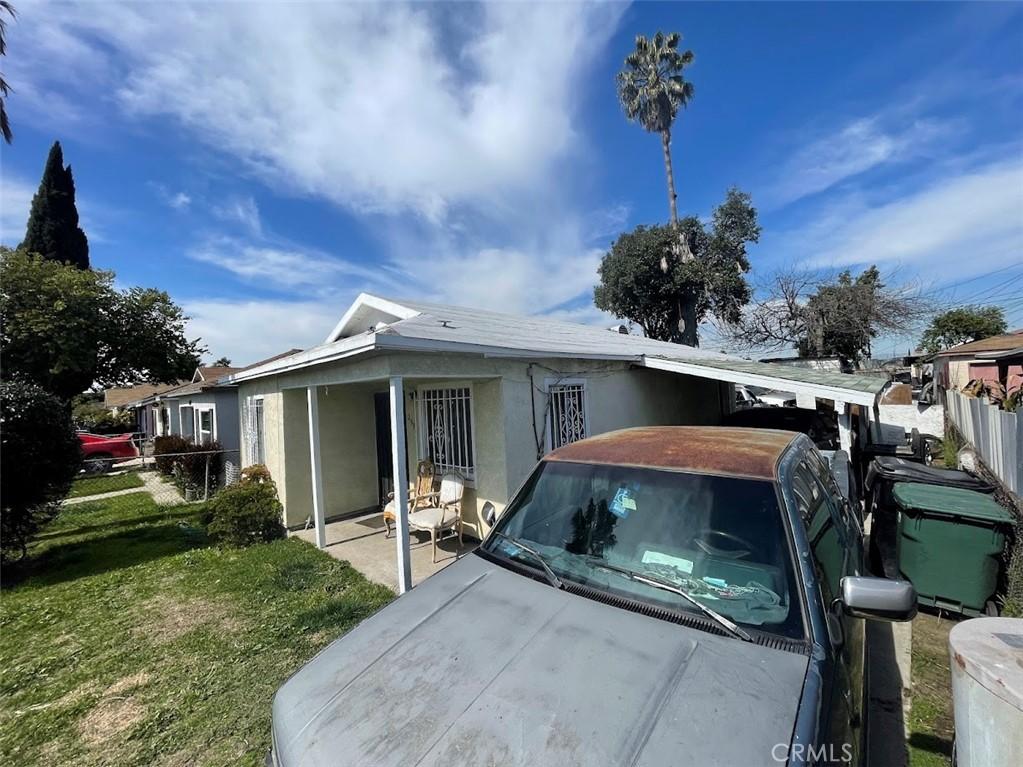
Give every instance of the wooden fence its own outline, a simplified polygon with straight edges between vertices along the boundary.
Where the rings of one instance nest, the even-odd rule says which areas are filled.
[[[1023,495],[1023,415],[1003,411],[980,398],[968,397],[954,390],[948,390],[946,394],[947,412],[949,418],[964,439],[972,445],[985,465],[1000,479],[1007,489],[1018,497]]]

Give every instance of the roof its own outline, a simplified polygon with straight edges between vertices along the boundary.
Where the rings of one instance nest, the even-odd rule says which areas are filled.
[[[721,353],[643,337],[612,332],[602,328],[546,318],[509,315],[496,312],[410,300],[395,300],[361,293],[323,344],[303,352],[255,366],[227,377],[228,382],[238,382],[335,361],[375,351],[415,351],[481,354],[490,357],[619,360],[642,366],[730,382],[777,388],[853,403],[872,404],[887,380],[879,377],[859,376],[750,361]]]
[[[114,387],[104,390],[104,406],[108,408],[123,407],[180,386],[182,381],[166,384],[159,384],[143,383],[128,387]]]
[[[242,367],[212,366],[198,367],[192,381],[160,393],[162,397],[174,397],[189,396],[205,390],[232,384],[219,380],[236,373],[292,355],[302,350],[294,348],[289,350],[253,363],[248,366]]]
[[[606,433],[575,442],[553,451],[545,460],[636,466],[691,472],[774,480],[779,458],[799,435],[789,431],[748,428],[684,426],[630,428]]]
[[[937,352],[936,356],[955,356],[975,354],[987,352],[993,352],[1010,351],[1023,347],[1023,329],[1018,329],[1009,333],[962,344]]]

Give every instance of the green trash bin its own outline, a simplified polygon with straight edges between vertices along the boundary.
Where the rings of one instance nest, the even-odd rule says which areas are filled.
[[[900,512],[897,557],[900,574],[914,584],[920,604],[974,616],[982,614],[995,593],[1007,539],[1014,525],[1014,517],[989,495],[963,489],[916,483],[896,483],[892,495]]]

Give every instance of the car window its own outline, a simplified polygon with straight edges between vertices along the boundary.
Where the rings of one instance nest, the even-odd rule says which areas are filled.
[[[821,480],[819,467],[812,467],[811,459],[803,458],[796,467],[792,476],[794,493],[801,516],[806,524],[807,534],[825,600],[830,602],[838,592],[840,581],[845,571],[845,559],[848,546],[848,529],[844,522],[844,511]]]
[[[734,621],[769,632],[794,637],[804,636],[787,529],[783,521],[775,484],[770,481],[608,465],[544,461],[505,511],[496,530],[540,552],[560,578],[672,611],[696,612],[695,608],[678,595],[632,580],[611,568],[666,580],[688,592],[697,600]],[[496,556],[535,567],[535,560],[511,541],[495,535],[483,548]]]

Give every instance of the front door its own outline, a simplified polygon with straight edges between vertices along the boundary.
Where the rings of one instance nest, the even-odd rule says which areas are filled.
[[[389,392],[379,392],[374,394],[374,398],[378,484],[379,499],[382,506],[394,488],[393,477],[393,455],[391,447],[390,408]]]

